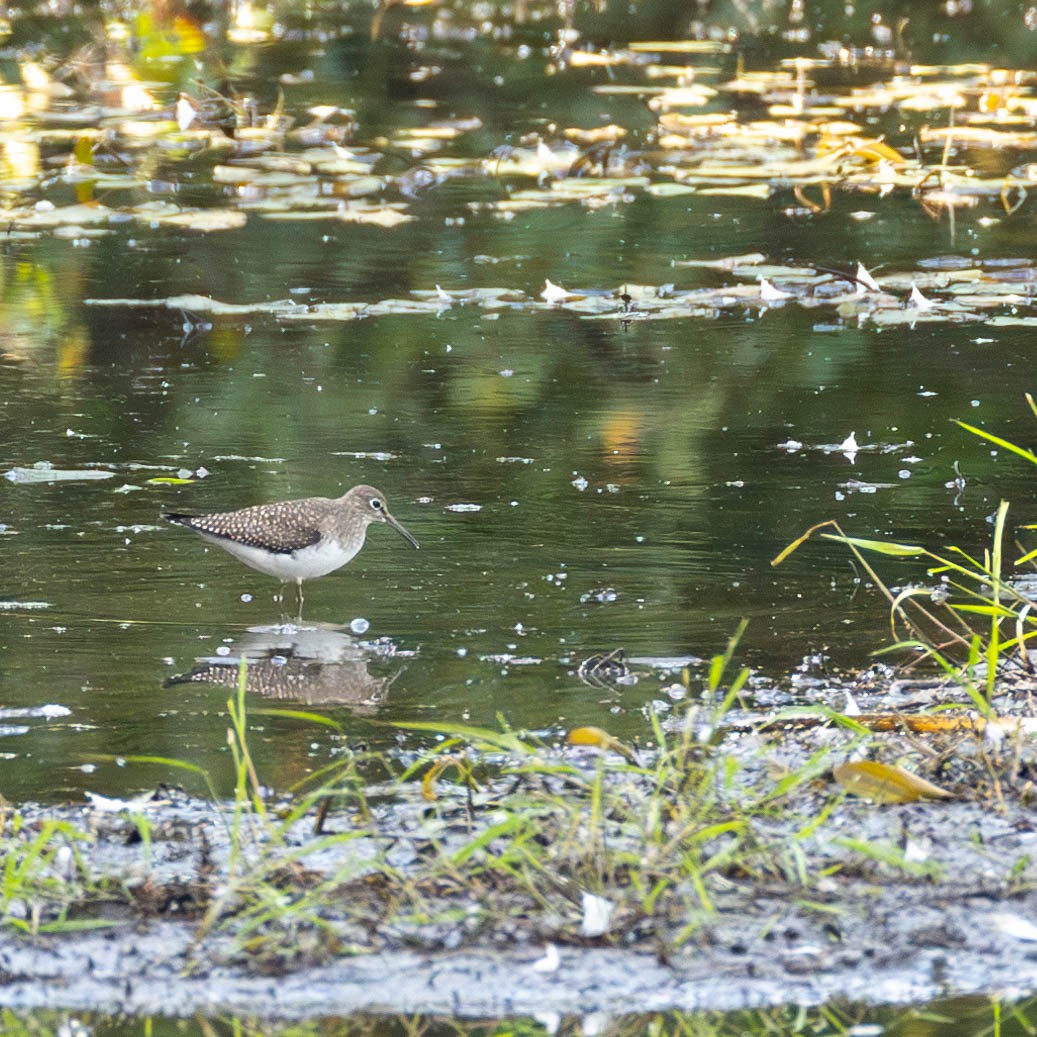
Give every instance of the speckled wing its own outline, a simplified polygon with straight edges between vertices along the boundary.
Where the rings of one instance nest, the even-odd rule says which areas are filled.
[[[165,516],[169,521],[183,525],[205,536],[253,547],[277,554],[290,554],[316,544],[320,539],[319,523],[324,514],[317,501],[305,500],[272,503],[229,512],[197,516],[181,514],[169,514]]]

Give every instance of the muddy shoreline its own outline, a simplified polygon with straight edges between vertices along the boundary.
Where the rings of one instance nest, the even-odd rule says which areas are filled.
[[[615,927],[602,938],[580,938],[574,925],[536,913],[504,895],[496,905],[468,903],[456,888],[443,897],[457,918],[463,907],[479,924],[439,921],[407,926],[391,921],[376,931],[349,918],[344,898],[325,912],[351,940],[327,955],[278,956],[294,939],[305,945],[305,932],[273,933],[274,955],[243,955],[241,935],[217,925],[198,940],[202,910],[191,903],[201,880],[216,897],[226,879],[227,843],[219,806],[167,790],[147,807],[151,837],[146,847],[133,837],[140,824],[111,806],[20,807],[26,833],[55,818],[90,837],[77,851],[92,874],[111,878],[132,896],[91,907],[90,916],[108,921],[108,928],[49,936],[0,931],[0,1007],[16,1010],[39,1008],[179,1016],[219,1012],[274,1019],[297,1019],[364,1012],[449,1014],[462,1017],[561,1013],[747,1009],[793,1004],[811,1006],[839,998],[877,1007],[973,993],[1023,998],[1037,990],[1037,890],[1031,863],[1037,839],[1031,811],[1023,800],[1009,800],[997,808],[977,801],[921,802],[880,808],[849,796],[839,803],[823,827],[798,841],[814,868],[832,872],[807,886],[770,877],[714,876],[710,883],[712,907],[691,938],[677,946],[672,938],[688,920],[674,915]],[[879,846],[915,847],[916,870],[861,858],[845,845],[847,836]],[[341,897],[363,897],[373,846],[360,837],[348,844],[358,863],[358,879]],[[305,859],[310,875],[332,865],[334,854],[314,849]],[[791,816],[773,821],[776,836],[798,820]],[[315,837],[300,825],[296,849]],[[390,815],[396,831],[405,824],[402,812]],[[348,818],[332,814],[332,826],[347,827]],[[28,905],[7,904],[11,917]]]
[[[744,944],[745,925],[721,919],[713,931],[714,945],[685,953],[663,966],[653,954],[612,948],[560,948],[558,969],[547,974],[536,967],[543,949],[500,950],[493,948],[433,953],[394,951],[353,957],[279,976],[258,976],[220,965],[185,974],[193,931],[189,925],[164,922],[116,933],[25,939],[4,938],[0,944],[0,1006],[18,1011],[42,1008],[148,1015],[184,1016],[220,1012],[275,1019],[297,1019],[367,1012],[448,1014],[463,1017],[599,1012],[612,1013],[676,1010],[730,1010],[794,1004],[812,1006],[837,998],[868,1005],[918,1003],[949,995],[989,993],[1010,999],[1032,994],[1037,987],[1037,947],[1006,940],[991,924],[992,901],[977,897],[956,905],[921,899],[905,925],[896,925],[880,897],[867,921],[846,929],[842,945],[814,941],[824,935],[801,925],[802,918],[792,913],[770,939]],[[1012,905],[1022,914],[1037,916],[1037,896]]]

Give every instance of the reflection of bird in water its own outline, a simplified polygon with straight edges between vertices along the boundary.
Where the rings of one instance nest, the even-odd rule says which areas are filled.
[[[170,678],[166,685],[205,684],[235,689],[240,679],[240,660],[245,658],[246,691],[277,700],[288,700],[310,705],[345,705],[358,714],[374,713],[387,698],[390,687],[403,670],[386,677],[373,676],[368,670],[368,663],[378,654],[360,645],[342,631],[330,628],[311,628],[299,631],[286,631],[282,628],[256,629],[237,646],[237,654],[226,657],[206,657],[190,672]]]
[[[359,485],[335,499],[316,497],[258,505],[240,510],[196,516],[178,513],[165,514],[168,520],[192,529],[208,542],[220,547],[250,567],[279,579],[284,584],[294,581],[298,587],[299,615],[302,609],[302,582],[333,572],[353,559],[363,546],[368,526],[373,523],[387,523],[417,548],[419,543],[390,513],[383,494],[371,486]]]

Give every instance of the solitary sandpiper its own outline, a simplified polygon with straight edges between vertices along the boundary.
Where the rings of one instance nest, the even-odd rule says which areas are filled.
[[[368,525],[372,523],[387,523],[418,549],[418,542],[390,513],[383,494],[371,486],[357,485],[336,499],[315,497],[263,504],[234,511],[195,516],[176,513],[164,515],[167,520],[195,530],[205,540],[222,548],[249,566],[286,583],[293,581],[297,584],[300,616],[302,608],[302,581],[328,574],[351,561],[363,546]]]

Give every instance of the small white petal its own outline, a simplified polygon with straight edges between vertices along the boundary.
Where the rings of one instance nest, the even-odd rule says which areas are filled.
[[[766,277],[760,277],[760,288],[761,300],[768,303],[778,302],[793,298],[793,294],[776,288]]]
[[[550,304],[554,304],[559,303],[570,297],[571,294],[561,286],[553,284],[549,279],[545,279],[545,288],[540,294],[543,299]]]
[[[858,262],[856,273],[856,279],[858,287],[858,293],[863,294],[865,290],[873,291],[877,292],[881,291],[880,287],[867,269],[862,263]]]
[[[908,302],[912,306],[920,311],[924,312],[933,308],[935,303],[924,296],[914,283],[912,287]]]
[[[611,917],[615,907],[614,903],[603,897],[586,892],[582,894],[583,917],[580,929],[581,936],[594,937],[602,935],[609,930]]]

